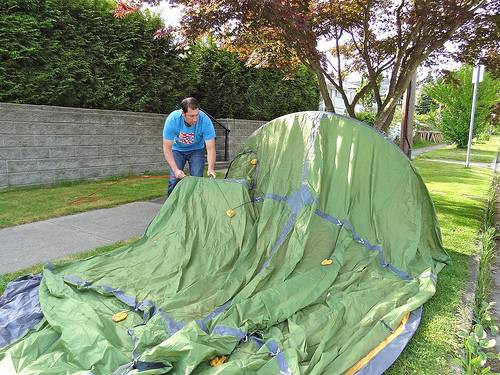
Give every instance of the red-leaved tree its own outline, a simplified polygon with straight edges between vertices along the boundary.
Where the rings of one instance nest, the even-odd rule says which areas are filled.
[[[430,55],[442,49],[445,43],[458,35],[457,31],[475,22],[488,2],[477,0],[399,0],[315,0],[169,0],[170,5],[183,5],[183,14],[180,31],[185,41],[194,41],[197,37],[210,33],[225,47],[236,51],[253,65],[272,66],[287,69],[301,63],[313,70],[317,77],[321,93],[328,111],[335,111],[327,87],[327,79],[342,96],[348,115],[356,117],[355,106],[370,91],[375,99],[377,112],[374,124],[377,129],[387,129],[392,120],[397,103],[405,91],[414,72]],[[354,98],[349,97],[345,84],[347,75],[356,71],[365,77]],[[322,40],[332,45],[330,59],[325,51],[319,51],[318,46]],[[384,76],[389,84],[382,93],[380,85]],[[132,8],[141,1],[128,2]],[[120,14],[128,13],[126,8]],[[126,0],[119,0],[120,5]]]

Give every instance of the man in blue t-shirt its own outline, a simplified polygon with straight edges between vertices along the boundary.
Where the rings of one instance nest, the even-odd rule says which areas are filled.
[[[194,98],[190,97],[185,99],[181,102],[182,109],[174,111],[167,117],[163,131],[163,149],[164,155],[169,167],[168,191],[169,195],[179,180],[185,177],[183,170],[187,161],[189,163],[190,173],[193,176],[203,176],[205,160],[205,145],[207,150],[208,168],[207,173],[209,177],[215,177],[215,162],[216,158],[215,139],[215,132],[214,127],[209,117],[203,112],[199,110],[199,102]]]

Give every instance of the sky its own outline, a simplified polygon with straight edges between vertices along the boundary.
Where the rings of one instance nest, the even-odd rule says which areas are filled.
[[[173,7],[165,2],[160,2],[160,5],[154,6],[144,5],[143,8],[148,8],[154,13],[158,13],[162,19],[166,26],[179,26],[181,17],[181,12],[183,8],[182,6]]]

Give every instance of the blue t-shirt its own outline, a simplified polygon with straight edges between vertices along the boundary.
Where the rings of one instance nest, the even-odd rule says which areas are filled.
[[[165,121],[163,132],[163,139],[173,141],[172,149],[178,151],[191,151],[201,149],[205,147],[205,141],[211,140],[215,138],[215,130],[211,120],[205,113],[200,110],[198,120],[196,124],[191,126],[187,126],[182,115],[182,110],[181,109],[172,112]]]

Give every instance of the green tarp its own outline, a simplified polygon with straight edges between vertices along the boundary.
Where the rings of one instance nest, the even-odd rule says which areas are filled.
[[[189,177],[181,181],[139,241],[106,254],[43,271],[39,292],[39,299],[44,319],[23,337],[0,350],[0,374],[123,374],[128,373],[163,374],[343,374],[395,331],[405,315],[421,306],[435,293],[436,275],[449,259],[443,249],[433,206],[425,186],[409,160],[396,147],[370,128],[354,120],[320,112],[306,112],[284,116],[272,121],[255,132],[232,163],[225,180]],[[112,321],[113,313],[129,309],[128,318],[118,323]],[[225,355],[225,364],[211,368],[210,359]]]

